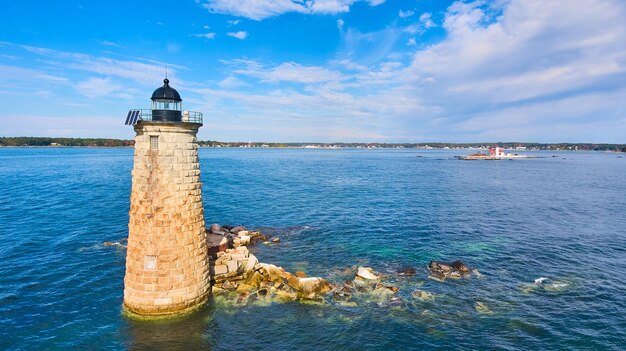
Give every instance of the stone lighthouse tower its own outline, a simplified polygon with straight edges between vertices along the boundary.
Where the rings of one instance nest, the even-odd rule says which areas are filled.
[[[130,110],[125,124],[133,125],[136,133],[130,210],[128,245],[124,283],[124,306],[132,313],[149,316],[181,313],[199,306],[206,301],[210,286],[204,215],[196,134],[202,123],[202,113],[182,111],[182,100],[178,92],[170,86],[167,77],[163,86],[155,90],[151,98],[152,110]]]

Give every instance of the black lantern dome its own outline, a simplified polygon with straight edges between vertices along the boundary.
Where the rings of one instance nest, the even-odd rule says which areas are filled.
[[[154,91],[152,95],[151,100],[170,100],[178,102],[181,102],[182,100],[178,92],[173,88],[169,86],[169,79],[165,78],[163,82],[165,82],[163,86],[158,88]]]
[[[151,98],[152,102],[152,121],[173,122],[181,122],[182,99],[176,90],[169,86],[169,80],[165,77],[163,86],[156,89],[153,93]]]

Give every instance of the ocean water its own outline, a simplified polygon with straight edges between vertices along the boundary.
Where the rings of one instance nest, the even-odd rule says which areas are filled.
[[[379,301],[360,301],[356,307],[296,303],[236,306],[217,299],[192,315],[161,321],[132,321],[121,315],[125,249],[101,245],[105,241],[116,241],[126,236],[133,150],[77,148],[62,149],[13,148],[0,150],[0,350],[406,350],[410,349],[509,350],[621,350],[626,349],[626,158],[614,153],[535,152],[544,158],[495,162],[454,160],[462,151],[438,150],[200,149],[206,221],[260,227],[282,238],[279,245],[251,248],[260,260],[341,283],[345,269],[364,264],[390,276],[390,283],[400,287],[401,306],[392,307]],[[428,261],[461,259],[481,272],[481,277],[439,282],[426,278]],[[433,293],[436,299],[421,302],[410,295],[417,288]],[[393,277],[396,268],[409,266],[418,269],[414,277]],[[548,278],[536,285],[534,280]]]

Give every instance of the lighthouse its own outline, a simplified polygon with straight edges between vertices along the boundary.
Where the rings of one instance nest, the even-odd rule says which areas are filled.
[[[166,78],[163,85],[155,90],[151,98],[151,110],[130,110],[125,123],[133,126],[135,131],[134,162],[132,173],[132,189],[130,198],[129,229],[124,286],[124,307],[132,313],[145,316],[176,314],[196,308],[206,302],[210,286],[209,279],[209,268],[197,141],[196,135],[202,124],[202,113],[182,110],[182,99]]]

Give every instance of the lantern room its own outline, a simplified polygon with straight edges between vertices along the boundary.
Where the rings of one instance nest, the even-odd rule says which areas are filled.
[[[152,102],[152,121],[175,122],[181,122],[182,100],[179,94],[176,90],[169,86],[169,80],[165,77],[163,86],[156,89],[153,93],[151,98]]]

